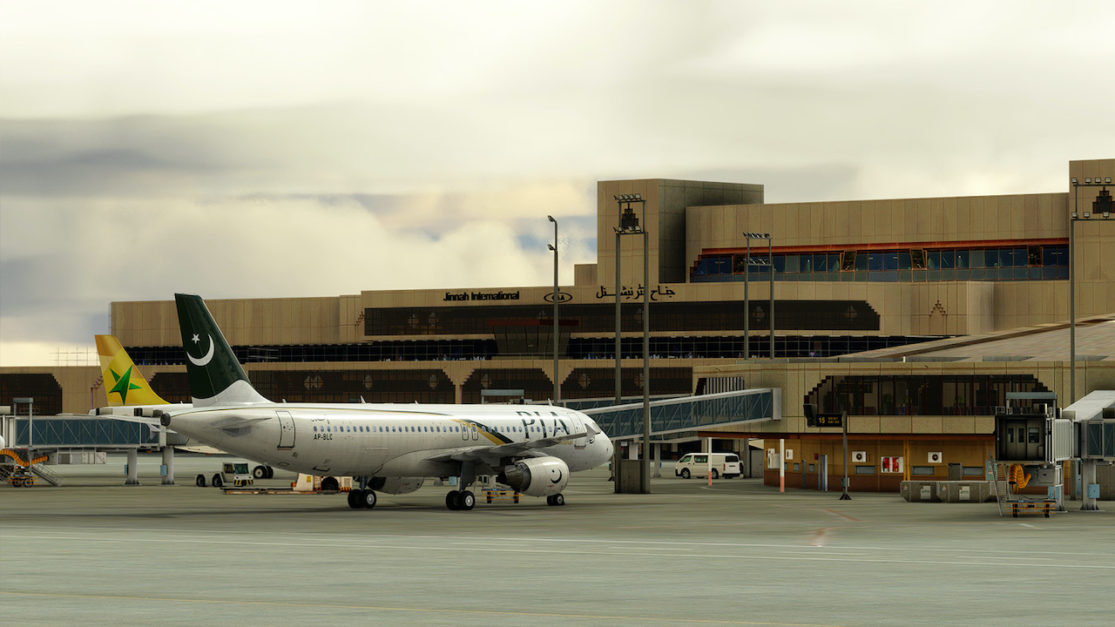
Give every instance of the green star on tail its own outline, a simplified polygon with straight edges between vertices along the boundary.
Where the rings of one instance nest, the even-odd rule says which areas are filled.
[[[130,382],[130,378],[132,367],[130,366],[122,376],[110,369],[108,371],[112,374],[116,381],[115,385],[109,390],[109,393],[117,393],[121,395],[121,404],[126,404],[126,397],[129,390],[141,389],[140,386]]]

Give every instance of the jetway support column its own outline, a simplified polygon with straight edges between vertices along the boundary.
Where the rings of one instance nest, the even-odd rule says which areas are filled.
[[[1093,495],[1092,485],[1097,485],[1096,477],[1097,475],[1097,463],[1092,460],[1082,460],[1081,466],[1082,484],[1081,503],[1082,501],[1081,511],[1099,511],[1097,500]]]
[[[656,442],[653,446],[653,472],[652,477],[657,478],[661,477],[662,456],[661,452],[662,444]]]
[[[162,449],[162,466],[161,470],[162,478],[162,485],[175,485],[174,468],[174,450],[173,446],[164,446]]]
[[[126,477],[125,485],[139,485],[138,476],[138,454],[137,449],[128,449],[127,454],[126,473]]]

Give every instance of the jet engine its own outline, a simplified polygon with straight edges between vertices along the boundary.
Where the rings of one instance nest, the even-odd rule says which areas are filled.
[[[521,493],[531,496],[548,496],[561,493],[569,482],[569,470],[567,464],[561,459],[554,457],[538,457],[525,459],[505,468],[497,477],[497,481],[504,484]]]
[[[423,485],[424,477],[376,477],[368,484],[371,489],[389,494],[403,494],[412,492],[417,490]]]

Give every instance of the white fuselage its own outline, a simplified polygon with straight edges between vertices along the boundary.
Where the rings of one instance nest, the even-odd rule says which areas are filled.
[[[455,475],[460,466],[448,457],[458,451],[475,454],[477,450],[588,432],[582,437],[560,441],[544,447],[526,449],[516,457],[553,456],[564,460],[570,471],[586,470],[608,462],[612,456],[613,445],[588,416],[570,409],[548,406],[359,404],[262,403],[233,406],[197,407],[174,414],[169,428],[228,452],[279,468],[310,474],[392,477],[434,477]],[[498,464],[488,466],[498,472]]]

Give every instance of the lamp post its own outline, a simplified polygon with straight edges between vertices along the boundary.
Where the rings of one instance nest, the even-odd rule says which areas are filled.
[[[772,236],[768,233],[743,232],[746,239],[745,282],[744,358],[748,360],[750,355],[749,346],[749,320],[750,316],[749,305],[749,278],[751,266],[770,266],[769,279],[770,283],[769,300],[770,344],[770,356],[772,360],[775,354],[774,341],[774,312],[773,275],[774,271],[772,249]],[[766,263],[759,260],[752,260],[750,253],[750,243],[752,239],[768,240],[768,257]]]
[[[559,367],[559,303],[560,299],[559,292],[559,276],[558,229],[558,223],[553,216],[547,215],[548,220],[554,224],[554,243],[548,247],[553,251],[554,263],[553,314],[553,382],[554,386],[553,403],[560,404],[561,400],[560,390]]]
[[[1070,272],[1070,391],[1068,397],[1068,405],[1074,403],[1076,399],[1075,375],[1076,369],[1076,347],[1075,298],[1075,224],[1080,221],[1090,221],[1095,214],[1100,214],[1106,221],[1114,210],[1112,197],[1106,186],[1111,185],[1111,177],[1104,177],[1102,182],[1099,177],[1091,178],[1086,177],[1082,184],[1077,177],[1072,178],[1074,205],[1070,220],[1069,268]],[[1085,211],[1081,217],[1078,210],[1079,187],[1102,187],[1092,205],[1092,212]]]
[[[649,358],[649,235],[645,228],[641,227],[631,205],[635,203],[641,204],[645,221],[645,209],[646,201],[638,194],[621,194],[613,196],[621,209],[619,226],[614,228],[616,235],[616,357],[616,404],[621,404],[621,304],[620,239],[622,235],[643,235],[644,282],[643,280],[643,427],[640,463],[640,492],[646,494],[650,493],[648,464],[650,459],[650,412],[649,391],[650,385]]]

